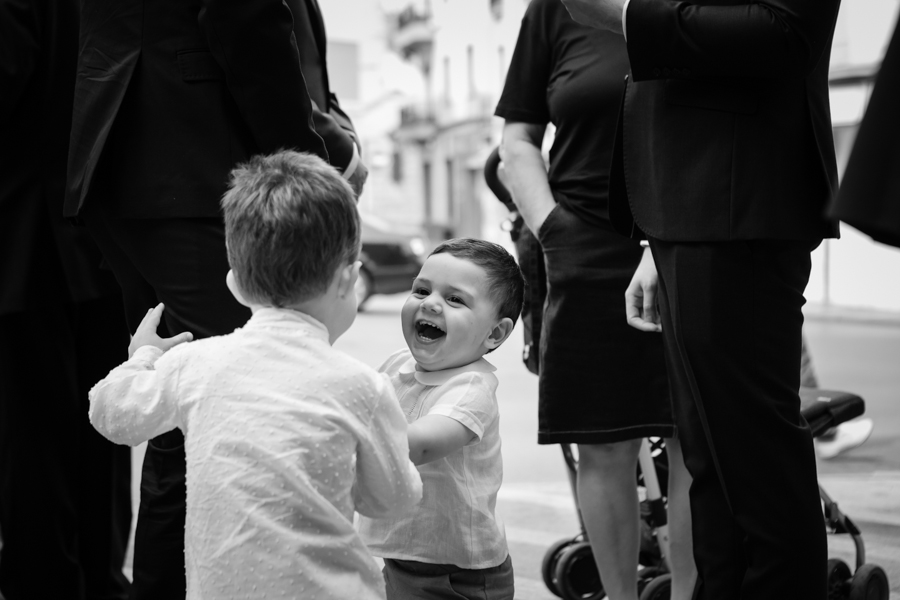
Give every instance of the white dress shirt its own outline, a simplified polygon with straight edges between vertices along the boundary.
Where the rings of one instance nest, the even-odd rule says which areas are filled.
[[[502,481],[501,442],[499,432],[499,412],[495,393],[498,385],[493,366],[483,358],[467,366],[440,371],[424,372],[415,370],[415,361],[406,348],[391,356],[379,370],[389,375],[409,424],[426,415],[440,415],[457,420],[476,435],[468,445],[443,458],[418,466],[423,484],[423,499],[416,507],[398,516],[385,519],[359,518],[360,536],[376,556],[435,564],[451,564],[468,569],[483,569],[501,565],[509,555],[504,528],[495,515],[496,496]]]
[[[177,427],[185,433],[187,465],[187,515],[185,537],[188,598],[339,598],[372,599],[385,597],[383,578],[352,524],[354,510],[373,517],[404,513],[421,498],[421,481],[408,456],[406,421],[389,382],[375,371],[329,346],[327,329],[317,320],[293,310],[261,309],[242,328],[229,335],[182,344],[165,353],[145,345],[91,390],[90,420],[97,430],[114,442],[134,445]]]

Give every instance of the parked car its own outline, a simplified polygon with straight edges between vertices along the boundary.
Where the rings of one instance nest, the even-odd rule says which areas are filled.
[[[409,291],[413,280],[420,270],[427,249],[424,235],[414,228],[406,228],[363,213],[361,230],[362,248],[360,258],[362,265],[356,287],[358,305],[361,311],[365,303],[373,294],[388,294]]]

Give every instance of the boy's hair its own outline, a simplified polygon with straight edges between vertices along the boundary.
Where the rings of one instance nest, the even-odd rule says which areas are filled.
[[[249,301],[267,303],[280,307],[304,301],[324,293],[339,267],[357,260],[360,247],[360,224],[353,191],[334,168],[316,156],[292,151],[282,151],[268,156],[256,156],[232,171],[229,189],[222,199],[228,260],[241,291]]]
[[[522,309],[524,294],[525,280],[520,268],[514,258],[500,245],[487,241],[471,238],[458,238],[445,241],[437,246],[429,256],[444,253],[466,260],[482,268],[487,274],[489,294],[497,309],[497,316],[502,319],[508,317],[515,323]]]

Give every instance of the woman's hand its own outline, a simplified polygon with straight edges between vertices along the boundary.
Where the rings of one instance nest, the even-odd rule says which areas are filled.
[[[170,338],[160,338],[157,334],[158,326],[165,306],[161,303],[154,308],[150,309],[143,319],[131,340],[128,349],[128,355],[130,359],[139,347],[146,346],[153,346],[159,348],[165,352],[175,346],[184,342],[188,342],[192,340],[192,334],[189,332],[185,332]]]
[[[626,318],[629,325],[645,332],[660,332],[662,328],[657,306],[658,274],[650,249],[645,248],[642,258],[625,293],[625,302]]]

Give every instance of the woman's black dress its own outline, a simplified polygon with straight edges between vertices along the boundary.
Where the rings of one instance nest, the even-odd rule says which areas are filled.
[[[560,0],[533,0],[524,17],[503,92],[495,114],[507,121],[556,125],[556,136],[550,152],[549,184],[558,203],[537,233],[544,252],[548,282],[540,351],[539,443],[601,444],[652,436],[670,437],[674,432],[661,335],[638,331],[625,323],[624,294],[643,252],[638,242],[615,233],[608,219],[608,174],[619,107],[629,66],[624,40],[619,36],[574,23]]]

